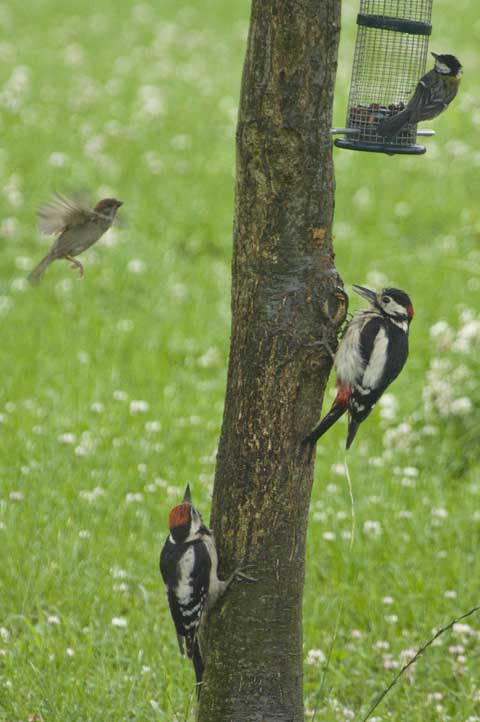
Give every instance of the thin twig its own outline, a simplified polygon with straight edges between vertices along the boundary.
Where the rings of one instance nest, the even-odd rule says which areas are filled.
[[[466,613],[459,617],[454,619],[447,625],[438,630],[433,637],[426,642],[416,653],[401,669],[394,677],[389,685],[380,693],[372,707],[369,710],[366,716],[362,718],[361,722],[366,722],[377,708],[381,702],[390,691],[397,683],[402,676],[408,669],[412,665],[417,661],[420,656],[424,653],[426,649],[432,645],[434,641],[444,633],[452,628],[456,624],[480,610],[480,605],[473,608]]]

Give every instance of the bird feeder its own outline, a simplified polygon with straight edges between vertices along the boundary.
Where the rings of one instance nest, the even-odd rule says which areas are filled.
[[[335,145],[345,149],[396,154],[410,154],[417,155],[425,153],[426,148],[416,143],[417,135],[429,136],[435,134],[429,130],[417,131],[416,124],[409,124],[391,139],[378,134],[378,122],[401,111],[406,105],[413,94],[419,80],[425,74],[429,37],[432,31],[431,18],[433,0],[360,0],[360,11],[357,17],[357,33],[347,113],[346,128],[331,130],[346,137],[335,139]]]

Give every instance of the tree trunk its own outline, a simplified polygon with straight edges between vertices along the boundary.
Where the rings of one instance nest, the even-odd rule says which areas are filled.
[[[313,473],[313,459],[301,440],[319,418],[323,395],[331,365],[330,353],[318,343],[326,337],[331,348],[336,346],[336,334],[346,310],[337,289],[341,283],[334,265],[331,231],[334,202],[334,184],[330,130],[340,24],[340,0],[254,0],[242,86],[237,135],[237,173],[232,292],[232,334],[224,418],[218,454],[212,513],[212,520],[224,579],[243,558],[255,564],[256,583],[236,583],[209,618],[204,643],[206,669],[198,717],[199,722],[303,722],[302,651],[302,607],[306,527]]]

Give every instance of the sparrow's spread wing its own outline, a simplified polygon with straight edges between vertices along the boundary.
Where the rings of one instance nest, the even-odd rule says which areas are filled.
[[[40,207],[38,211],[39,227],[42,232],[46,234],[58,234],[62,232],[69,226],[81,224],[95,216],[94,212],[82,200],[75,198],[68,198],[55,193],[54,199]]]

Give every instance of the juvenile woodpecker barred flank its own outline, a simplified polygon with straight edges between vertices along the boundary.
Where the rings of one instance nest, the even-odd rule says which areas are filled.
[[[195,672],[198,698],[200,694],[204,665],[198,637],[198,631],[205,618],[207,613],[227,590],[235,579],[255,580],[241,572],[247,567],[242,563],[226,581],[222,581],[217,577],[218,557],[212,532],[204,523],[201,515],[192,504],[189,486],[187,484],[183,502],[172,509],[169,516],[169,525],[170,533],[162,549],[160,557],[160,571],[167,590],[168,602],[175,627],[180,651],[192,660]]]
[[[386,288],[377,293],[360,286],[353,286],[354,290],[372,304],[370,309],[355,314],[346,329],[335,354],[334,364],[336,375],[337,394],[331,409],[327,414],[312,430],[303,442],[312,446],[347,410],[349,421],[346,448],[351,446],[361,422],[365,420],[384,391],[400,373],[408,357],[408,335],[410,323],[414,314],[413,306],[409,297],[404,291],[394,288]]]

